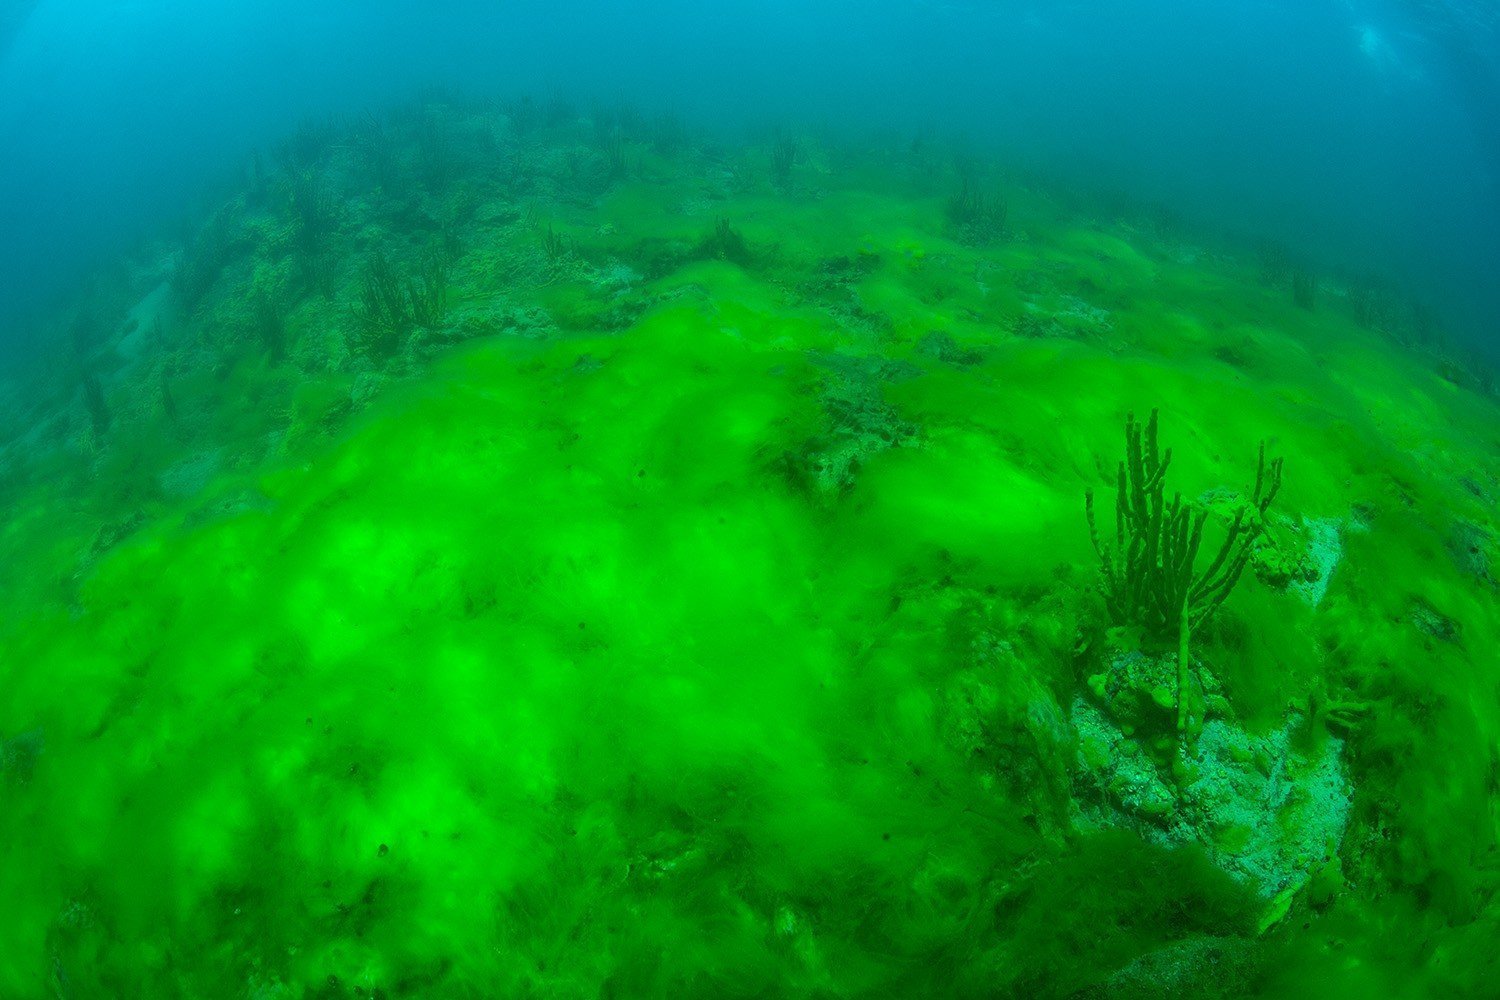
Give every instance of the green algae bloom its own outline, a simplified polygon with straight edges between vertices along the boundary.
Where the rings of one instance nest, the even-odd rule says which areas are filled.
[[[1475,381],[1371,330],[1333,276],[1269,283],[1253,247],[1198,245],[1199,235],[1128,216],[1105,221],[1082,198],[913,144],[902,151],[833,148],[815,133],[728,148],[642,115],[602,125],[530,106],[434,102],[391,116],[303,136],[178,246],[141,252],[70,309],[96,318],[87,336],[63,337],[0,397],[0,998],[1483,996],[1500,930],[1496,855],[1500,403]],[[1117,469],[1126,414],[1157,411],[1172,446],[1170,492]],[[1156,488],[1155,528],[1126,524],[1102,573],[1082,497]],[[1154,530],[1170,561],[1117,572],[1133,543]],[[1155,619],[1121,605],[1122,586],[1157,588]]]

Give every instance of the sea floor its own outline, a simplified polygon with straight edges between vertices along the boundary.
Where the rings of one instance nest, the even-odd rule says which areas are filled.
[[[619,110],[433,100],[354,124],[310,126],[254,165],[200,224],[106,269],[40,333],[50,345],[0,387],[0,998],[37,998],[1489,996],[1498,977],[1500,798],[1500,408],[1489,376],[1436,344],[1429,319],[1381,283],[1320,273],[1288,251],[1196,236],[1164,211],[1062,187],[907,139],[847,145],[803,134],[734,143]],[[1122,558],[1114,520],[1128,420],[1157,414],[1166,492],[1203,516],[1202,572],[1247,509],[1241,569],[1186,644],[1163,647],[1111,602],[1084,508],[1092,490],[1103,552]],[[1275,458],[1283,481],[1263,511],[1253,499]]]

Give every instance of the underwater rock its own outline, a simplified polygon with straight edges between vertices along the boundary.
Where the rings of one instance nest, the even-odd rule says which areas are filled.
[[[979,350],[961,348],[950,335],[937,331],[930,331],[918,341],[916,348],[918,353],[931,357],[943,363],[963,367],[968,367],[981,363],[985,357]]]
[[[1440,612],[1425,599],[1418,597],[1413,599],[1411,617],[1412,623],[1425,634],[1445,642],[1458,642],[1461,637],[1461,627],[1458,622]]]
[[[1306,559],[1313,569],[1313,576],[1290,582],[1289,589],[1311,607],[1317,607],[1326,594],[1331,576],[1342,559],[1343,548],[1337,521],[1303,517]]]
[[[7,739],[0,739],[0,781],[10,784],[23,785],[29,783],[45,744],[41,729],[33,729]]]
[[[872,355],[860,355],[835,352],[811,351],[808,356],[813,363],[834,373],[838,384],[830,387],[831,393],[841,392],[845,394],[866,394],[877,391],[880,383],[906,381],[924,374],[921,368],[908,362]]]
[[[1177,699],[1178,671],[1176,653],[1152,656],[1134,649],[1112,654],[1103,672],[1089,678],[1089,685],[1098,699],[1108,707],[1109,713],[1125,735],[1155,741],[1166,740],[1165,750],[1169,750],[1177,735]]]
[[[594,269],[588,275],[589,284],[601,291],[619,294],[634,291],[642,281],[642,275],[622,262],[614,261]]]
[[[349,400],[353,409],[358,410],[369,406],[386,388],[390,381],[387,376],[379,372],[363,371],[357,374],[349,391]]]
[[[1036,828],[1050,834],[1067,827],[1068,775],[1072,735],[1068,720],[1051,692],[1031,673],[1008,642],[983,635],[977,638],[971,651],[975,666],[955,674],[944,687],[938,719],[943,740],[979,768],[978,784],[987,792],[1001,795],[1006,802],[1023,803],[1022,814]]]
[[[856,340],[867,342],[882,340],[894,332],[894,321],[886,313],[864,307],[852,294],[847,300],[826,305],[825,310],[829,317]]]
[[[1474,497],[1487,505],[1494,503],[1494,499],[1491,488],[1487,487],[1478,477],[1470,475],[1459,476],[1458,483]]]
[[[1075,785],[1075,825],[1088,829],[1121,826],[1132,828],[1142,824],[1153,824],[1168,821],[1176,809],[1176,799],[1167,773],[1140,744],[1128,737],[1102,712],[1081,698],[1073,703],[1070,718],[1078,740]]]
[[[129,361],[138,360],[152,348],[154,341],[160,341],[162,328],[171,326],[176,320],[173,312],[174,302],[170,282],[163,280],[144,295],[129,313],[121,327],[120,335],[114,346],[115,353],[122,359]]]
[[[197,495],[217,476],[223,466],[224,448],[210,448],[188,456],[170,467],[159,476],[159,483],[164,493],[173,498],[184,498]]]
[[[1290,551],[1278,545],[1268,543],[1257,546],[1252,556],[1251,564],[1256,577],[1262,583],[1275,590],[1285,591],[1294,586],[1304,586],[1317,579],[1317,569],[1304,552]]]
[[[919,430],[885,401],[880,388],[883,382],[904,380],[921,374],[921,369],[913,364],[874,357],[814,352],[810,355],[814,363],[833,372],[824,385],[823,404],[829,431],[809,443],[801,454],[787,455],[785,461],[791,478],[824,498],[837,498],[852,489],[860,467],[870,458],[892,448],[913,446],[921,440]]]
[[[1113,1000],[1117,998],[1174,1000],[1178,997],[1251,995],[1248,988],[1261,966],[1253,944],[1242,938],[1199,935],[1170,943],[1141,955],[1111,976],[1106,983],[1080,993],[1080,1000]]]
[[[148,522],[146,516],[142,511],[134,511],[121,518],[100,525],[92,537],[83,558],[84,565],[90,566],[101,556],[132,535]]]
[[[1338,850],[1348,816],[1351,795],[1341,765],[1342,741],[1330,736],[1308,757],[1292,745],[1303,720],[1296,718],[1269,734],[1257,737],[1222,719],[1207,723],[1192,755],[1198,776],[1182,792],[1197,822],[1188,824],[1195,836],[1205,840],[1211,855],[1225,869],[1251,883],[1264,898],[1304,886],[1316,870]]]
[[[292,988],[274,976],[263,976],[258,973],[251,976],[247,986],[247,994],[248,1000],[289,1000],[296,995]]]
[[[870,252],[862,251],[853,255],[830,257],[818,262],[804,288],[809,294],[824,295],[831,293],[846,292],[876,270],[880,263],[880,255]]]
[[[1210,717],[1192,746],[1179,751],[1186,766],[1187,781],[1175,782],[1169,769],[1101,709],[1080,696],[1071,706],[1071,721],[1078,738],[1075,778],[1075,826],[1081,829],[1126,828],[1163,847],[1200,843],[1214,863],[1268,903],[1287,899],[1307,885],[1316,871],[1339,849],[1350,807],[1350,792],[1341,761],[1343,742],[1331,735],[1306,752],[1295,739],[1307,721],[1301,715],[1291,715],[1280,729],[1256,736],[1225,717]]]
[[[1303,517],[1300,525],[1288,520],[1274,537],[1271,533],[1263,535],[1252,556],[1252,567],[1258,580],[1271,588],[1291,593],[1309,606],[1316,608],[1325,596],[1333,573],[1342,559],[1343,547],[1338,520]]]
[[[1458,568],[1468,577],[1492,587],[1496,587],[1496,581],[1491,572],[1490,550],[1492,545],[1492,536],[1485,529],[1468,521],[1457,521],[1449,533],[1448,548]]]
[[[1019,336],[1030,339],[1051,338],[1076,339],[1086,341],[1103,340],[1113,333],[1114,325],[1111,313],[1075,296],[1068,295],[1063,297],[1051,308],[1031,302],[1024,303],[1022,313],[1016,321],[1014,332]]]
[[[256,488],[247,488],[213,496],[208,502],[195,507],[183,517],[184,526],[195,526],[238,515],[250,511],[262,511],[270,509],[273,505],[270,499]]]

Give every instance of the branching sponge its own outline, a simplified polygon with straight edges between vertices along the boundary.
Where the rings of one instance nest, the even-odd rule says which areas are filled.
[[[1175,641],[1178,652],[1178,730],[1187,737],[1193,725],[1188,694],[1189,644],[1192,633],[1205,624],[1232,591],[1251,557],[1253,544],[1264,529],[1264,516],[1281,487],[1282,459],[1266,463],[1265,448],[1261,443],[1253,499],[1237,511],[1215,556],[1201,573],[1196,566],[1208,512],[1191,508],[1177,493],[1169,504],[1165,499],[1165,475],[1171,463],[1171,450],[1161,451],[1158,444],[1158,413],[1154,409],[1144,430],[1131,414],[1126,421],[1126,456],[1117,469],[1116,538],[1112,546],[1099,537],[1092,490],[1086,492],[1086,511],[1092,543],[1101,561],[1105,601],[1112,624],[1139,630],[1143,642],[1165,648]]]

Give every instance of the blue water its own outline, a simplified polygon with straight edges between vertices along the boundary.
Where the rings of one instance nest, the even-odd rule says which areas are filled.
[[[190,215],[248,156],[311,117],[357,114],[435,84],[488,93],[622,99],[726,129],[783,124],[964,137],[1019,167],[1165,204],[1181,219],[1252,238],[1275,238],[1326,268],[1385,272],[1428,303],[1458,336],[1494,347],[1500,298],[1500,10],[1477,0],[1077,0],[1060,2],[905,0],[691,3],[519,2],[438,4],[381,0],[289,3],[43,0],[8,5],[0,20],[0,323],[13,331],[24,314],[73,289],[91,264]]]

